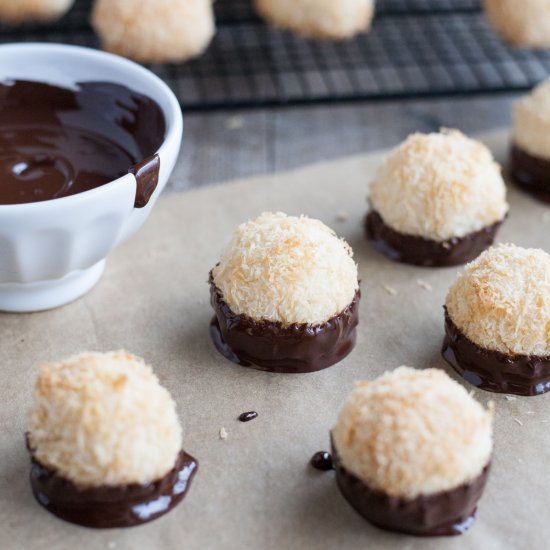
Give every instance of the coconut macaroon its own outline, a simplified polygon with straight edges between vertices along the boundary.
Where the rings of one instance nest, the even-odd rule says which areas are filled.
[[[500,36],[514,45],[536,48],[545,48],[550,47],[550,0],[521,0],[485,0],[484,5],[487,19]]]
[[[546,202],[550,202],[550,80],[546,80],[514,104],[513,117],[512,142],[510,157],[510,174],[513,179],[520,187]]]
[[[387,529],[425,535],[449,535],[462,533],[466,525],[471,524],[476,505],[486,482],[492,450],[492,410],[486,410],[470,396],[464,388],[438,369],[417,370],[407,367],[401,367],[370,382],[360,382],[345,403],[331,432],[338,484],[344,496],[357,511],[374,524]]]
[[[451,287],[446,298],[446,336],[443,348],[444,356],[456,370],[473,383],[487,390],[524,395],[535,395],[550,390],[550,255],[540,249],[526,249],[508,244],[489,249],[475,261],[469,264]]]
[[[29,22],[48,22],[59,18],[67,12],[72,6],[75,0],[0,0],[0,21],[4,22],[11,25],[17,25]]]
[[[98,527],[131,525],[151,520],[172,508],[183,496],[185,489],[175,487],[182,471],[190,467],[193,474],[197,463],[182,451],[182,434],[174,403],[168,391],[160,385],[151,368],[140,359],[124,351],[105,353],[84,353],[61,362],[42,365],[35,385],[34,400],[29,416],[27,440],[33,463],[31,478],[33,489],[39,502],[56,515],[73,522]],[[147,512],[147,506],[160,497],[168,499],[169,505]],[[77,505],[73,502],[75,493],[79,495]]]
[[[204,52],[214,36],[215,26],[212,4],[211,0],[96,0],[92,15],[92,24],[99,36],[105,49],[141,62],[181,62],[197,56]]]
[[[265,20],[279,27],[290,30],[306,37],[334,40],[343,40],[352,37],[358,33],[368,31],[371,25],[374,13],[374,0],[340,0],[336,2],[332,0],[255,0],[255,5],[258,12]]]
[[[422,134],[416,133],[410,136],[390,153],[379,167],[369,189],[370,212],[367,217],[366,225],[368,238],[376,248],[394,260],[426,266],[455,265],[466,263],[492,244],[497,230],[507,214],[509,206],[506,200],[506,190],[500,167],[494,160],[489,150],[481,143],[467,137],[457,130],[443,130],[439,133]]]
[[[320,221],[303,216],[295,217],[278,212],[262,214],[258,217],[240,225],[235,232],[220,261],[211,272],[211,297],[216,316],[213,327],[221,332],[213,341],[221,339],[231,350],[231,358],[237,362],[271,370],[298,372],[318,370],[339,361],[353,349],[358,315],[359,286],[357,269],[350,246]]]

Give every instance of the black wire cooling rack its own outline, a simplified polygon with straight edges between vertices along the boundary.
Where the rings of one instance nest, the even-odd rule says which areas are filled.
[[[337,43],[308,40],[267,26],[256,16],[249,0],[217,0],[215,4],[218,30],[213,42],[204,56],[184,64],[150,65],[151,69],[170,85],[186,110],[195,110],[387,99],[520,91],[531,87],[550,74],[550,51],[534,51],[508,47],[489,28],[480,9],[480,0],[378,0],[376,18],[371,32],[348,41]],[[77,0],[73,9],[59,22],[44,27],[28,26],[16,29],[0,26],[0,42],[31,41],[53,41],[99,47],[98,41],[89,25],[90,0]]]

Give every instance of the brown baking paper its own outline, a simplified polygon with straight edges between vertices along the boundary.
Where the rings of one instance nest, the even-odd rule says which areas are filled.
[[[494,466],[472,530],[460,538],[421,539],[386,533],[367,524],[337,492],[333,472],[320,473],[307,466],[313,452],[329,448],[328,432],[344,399],[356,380],[374,377],[400,365],[441,368],[453,374],[439,355],[443,334],[443,304],[446,291],[460,269],[425,269],[392,263],[369,248],[363,233],[367,183],[381,156],[375,154],[162,198],[141,232],[109,257],[105,276],[89,295],[63,308],[40,314],[0,314],[1,355],[0,412],[2,423],[0,478],[0,547],[12,549],[169,549],[173,548],[328,549],[336,548],[413,549],[538,549],[548,547],[547,526],[550,519],[550,395],[511,399],[477,390],[474,396],[484,403],[492,399],[496,404]],[[104,351],[125,348],[147,360],[176,400],[183,426],[185,449],[200,461],[199,471],[185,500],[169,514],[145,526],[102,531],[78,527],[54,518],[34,501],[28,481],[29,461],[24,442],[25,423],[38,364],[86,350]],[[219,355],[210,342],[208,328],[212,313],[209,303],[208,273],[237,224],[265,210],[281,210],[291,214],[304,213],[323,220],[351,243],[359,266],[363,292],[356,350],[340,364],[319,373],[296,375],[264,373],[234,365]],[[548,249],[550,209],[510,188],[511,213],[499,235],[499,240]],[[507,138],[504,132],[487,139],[498,158],[503,159]],[[239,413],[255,409],[260,417],[248,423],[237,422]],[[222,426],[229,433],[226,440],[218,436]],[[396,289],[396,295],[390,295],[383,285]]]

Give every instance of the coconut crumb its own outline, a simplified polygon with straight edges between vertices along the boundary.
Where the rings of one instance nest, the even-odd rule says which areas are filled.
[[[496,31],[506,40],[517,46],[524,46],[536,48],[545,48],[550,46],[550,5],[547,0],[524,0],[520,3],[516,0],[485,0],[484,5],[487,18]]]
[[[388,294],[392,296],[398,295],[397,294],[397,290],[389,285],[385,284],[383,284],[383,287]]]
[[[348,221],[350,217],[349,213],[342,211],[336,214],[336,221],[339,222],[344,222]]]
[[[229,130],[235,130],[240,129],[244,127],[244,120],[242,116],[233,116],[228,118],[225,122],[225,127]]]
[[[339,40],[349,38],[358,33],[369,29],[374,13],[374,0],[326,0],[255,0],[255,6],[259,14],[269,22],[277,26],[288,29],[305,36],[323,39]]]
[[[432,291],[433,289],[433,288],[430,284],[425,281],[421,279],[418,279],[417,281],[417,285],[427,291]]]
[[[345,467],[370,487],[396,497],[413,498],[454,488],[477,477],[490,460],[492,449],[492,409],[485,410],[479,403],[470,397],[465,389],[439,369],[416,370],[408,367],[400,367],[371,382],[360,382],[345,402],[332,433],[335,445]]]
[[[358,274],[351,247],[320,221],[303,216],[294,217],[279,213],[262,213],[259,217],[240,225],[234,234],[219,263],[213,270],[213,280],[226,302],[236,314],[244,314],[254,319],[279,322],[287,326],[294,323],[315,325],[323,323],[341,312],[353,301],[358,285]]]
[[[104,48],[112,52],[143,62],[179,62],[195,57],[204,52],[214,35],[215,29],[214,15],[211,0],[96,0],[92,14],[92,25],[101,39]]]
[[[61,362],[44,364],[40,368],[34,391],[34,402],[30,411],[28,431],[30,448],[38,461],[79,486],[115,485],[137,483],[148,483],[162,478],[174,465],[182,446],[182,436],[175,405],[168,391],[160,385],[152,370],[143,360],[124,351],[104,353],[84,353]]]
[[[228,433],[224,427],[221,427],[219,431],[219,438],[223,440],[226,440],[228,437]]]
[[[508,401],[514,401],[518,399],[514,396],[509,395],[505,395],[505,399]]]
[[[48,22],[59,18],[68,11],[73,4],[75,0],[2,0],[0,3],[0,21],[13,25],[17,25],[28,22]]]
[[[519,147],[534,156],[549,159],[550,157],[550,79],[535,87],[530,93],[519,100],[514,104],[513,113],[513,121],[512,138],[514,143]],[[550,17],[550,6],[547,13]]]
[[[439,133],[423,134],[417,133],[410,136],[389,154],[377,170],[374,181],[370,184],[370,201],[374,210],[378,212],[386,224],[400,233],[422,237],[440,242],[455,237],[461,237],[503,220],[509,208],[506,198],[506,189],[499,166],[494,160],[489,150],[482,143],[468,138],[457,130],[444,130]]]
[[[513,419],[518,425],[523,426],[523,422],[519,419],[514,417]]]
[[[483,348],[509,354],[533,355],[544,356],[550,355],[550,255],[539,249],[527,249],[508,244],[490,248],[465,267],[464,271],[450,288],[446,300],[446,306],[450,317],[458,328],[472,341]]]

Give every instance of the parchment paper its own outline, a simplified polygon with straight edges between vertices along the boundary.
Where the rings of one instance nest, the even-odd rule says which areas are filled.
[[[401,364],[450,370],[439,355],[443,331],[442,306],[447,289],[460,269],[418,269],[390,262],[369,248],[362,231],[367,183],[380,157],[376,154],[162,198],[141,232],[109,257],[106,273],[92,293],[70,305],[44,314],[0,314],[0,416],[2,423],[0,477],[0,547],[12,549],[171,548],[307,549],[352,548],[395,549],[548,549],[548,524],[550,520],[550,395],[511,399],[477,390],[474,395],[484,403],[493,398],[497,407],[493,468],[474,528],[464,537],[428,540],[390,534],[372,527],[355,513],[338,493],[332,472],[322,473],[307,467],[312,453],[329,447],[328,431],[355,380],[374,377]],[[184,430],[184,448],[200,460],[200,469],[184,502],[171,513],[147,525],[129,529],[98,531],[74,526],[52,517],[34,501],[28,481],[29,461],[24,443],[25,419],[38,364],[86,350],[104,351],[125,348],[147,360],[177,401]],[[278,210],[320,218],[348,240],[359,264],[363,292],[357,348],[346,360],[326,371],[305,375],[266,374],[234,365],[217,354],[209,339],[208,326],[212,313],[208,300],[207,275],[236,224],[265,210]],[[511,215],[499,234],[499,240],[548,249],[550,209],[510,188]],[[487,140],[498,157],[503,158],[507,136],[503,131]],[[241,411],[256,410],[260,417],[244,425],[236,420]],[[229,432],[226,441],[218,438],[221,426]],[[382,287],[386,283],[398,292],[393,297]],[[419,279],[431,285],[430,291],[417,284]]]

